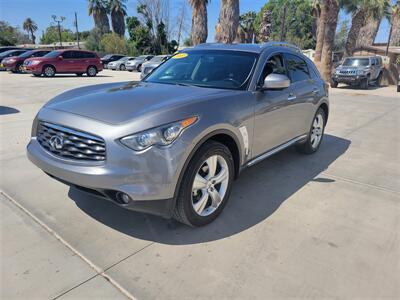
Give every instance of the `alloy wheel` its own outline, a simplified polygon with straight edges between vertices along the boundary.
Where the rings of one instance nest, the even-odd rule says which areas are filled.
[[[324,120],[322,115],[321,114],[317,114],[314,120],[312,127],[311,133],[311,137],[310,142],[311,140],[311,145],[314,149],[317,148],[322,138],[323,131],[324,127]]]
[[[44,72],[47,77],[51,77],[55,75],[55,72],[53,68],[49,66],[45,68]]]
[[[192,188],[192,207],[197,214],[201,216],[207,216],[213,213],[221,204],[227,191],[229,180],[229,169],[225,158],[219,155],[213,155],[205,160],[200,166],[195,176]]]
[[[87,72],[89,76],[95,76],[96,74],[97,73],[95,68],[93,67],[89,67]]]

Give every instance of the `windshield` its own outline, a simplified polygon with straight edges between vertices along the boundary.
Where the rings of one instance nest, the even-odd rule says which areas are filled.
[[[355,67],[362,66],[369,66],[369,59],[367,58],[346,58],[342,65],[345,66],[351,66]]]
[[[166,56],[157,56],[153,57],[150,61],[151,62],[162,62],[163,60]]]
[[[252,71],[257,59],[258,55],[254,53],[247,52],[212,50],[201,50],[197,51],[192,51],[175,55],[161,65],[143,81],[150,82],[167,84],[186,85],[190,85],[202,87],[242,90],[246,89],[247,84],[251,76]]]
[[[42,57],[49,58],[54,58],[58,57],[61,53],[61,51],[52,51],[47,54]]]
[[[13,50],[9,50],[1,53],[0,56],[1,57],[5,57],[10,54],[11,54],[16,51],[14,48]]]
[[[120,61],[126,61],[130,59],[132,57],[123,57],[118,60]]]
[[[28,57],[35,53],[37,51],[33,50],[32,51],[28,51],[19,55],[19,57],[24,58]]]
[[[102,59],[106,60],[112,57],[114,55],[110,54],[108,54],[104,56],[100,59]]]

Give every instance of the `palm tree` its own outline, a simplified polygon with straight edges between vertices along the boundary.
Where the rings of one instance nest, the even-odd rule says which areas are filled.
[[[108,14],[108,5],[105,0],[88,0],[89,8],[88,13],[89,11],[89,15],[92,15],[94,20],[95,26],[101,33],[105,33],[110,31],[110,27],[107,12]]]
[[[109,6],[111,13],[111,19],[113,31],[121,36],[124,36],[125,32],[125,16],[127,15],[126,10],[126,6],[125,4],[126,0],[109,0]]]
[[[322,78],[327,81],[330,81],[331,76],[332,62],[332,54],[334,46],[334,41],[336,29],[338,21],[338,17],[340,8],[338,0],[326,0],[327,9],[326,16],[325,31],[324,38],[321,61],[321,66],[320,64]]]
[[[391,15],[391,34],[391,38],[389,44],[393,46],[400,46],[400,0],[398,0],[396,4],[393,5]]]
[[[200,43],[205,43],[207,39],[208,34],[207,23],[207,8],[208,0],[189,0],[189,4],[191,5],[192,9],[192,21],[191,36],[193,45],[196,45]]]
[[[236,39],[237,42],[246,43],[252,43],[255,32],[254,24],[257,14],[253,11],[249,11],[240,16],[238,29]]]
[[[327,12],[329,1],[330,0],[314,0],[313,5],[315,9],[319,12],[318,21],[316,32],[317,37],[316,42],[316,47],[315,51],[314,60],[317,63],[321,61],[322,52],[324,43],[325,32],[325,28],[327,19]]]
[[[360,33],[358,36],[356,45],[357,47],[368,46],[372,45],[376,37],[381,22],[384,17],[388,17],[390,13],[389,14],[390,6],[390,0],[373,0],[369,7],[367,12],[364,26],[360,29]]]
[[[23,25],[23,29],[27,31],[28,33],[28,38],[30,34],[31,35],[31,39],[33,44],[35,44],[35,40],[36,38],[34,34],[35,31],[37,31],[38,27],[36,23],[30,18],[28,18],[24,21]]]
[[[389,0],[342,0],[343,6],[348,13],[352,13],[352,20],[351,25],[345,46],[345,56],[351,56],[353,53],[356,46],[371,45],[376,37],[380,22],[383,16],[388,9]]]
[[[226,43],[233,43],[236,37],[239,24],[239,0],[221,0],[221,6],[220,10],[219,21],[216,26],[216,30],[215,38],[217,42]]]
[[[267,42],[271,39],[272,27],[272,21],[271,12],[267,9],[266,8],[262,14],[262,17],[260,25],[259,32],[257,37],[257,41],[263,42]]]

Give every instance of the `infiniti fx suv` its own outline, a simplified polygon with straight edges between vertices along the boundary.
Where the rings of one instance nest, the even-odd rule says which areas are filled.
[[[203,44],[174,55],[140,82],[120,83],[110,83],[83,87],[68,91],[53,98],[40,110],[33,123],[32,136],[27,148],[28,158],[46,173],[61,181],[84,191],[109,200],[125,208],[175,219],[191,226],[200,226],[210,223],[220,214],[227,203],[234,179],[245,169],[281,150],[294,144],[301,153],[311,154],[317,151],[321,143],[329,112],[327,84],[321,79],[315,65],[295,47],[284,43],[270,42],[262,45],[218,44]]]

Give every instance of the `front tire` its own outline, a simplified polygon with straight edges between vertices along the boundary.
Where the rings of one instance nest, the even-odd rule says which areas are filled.
[[[333,80],[332,79],[331,86],[333,88],[337,88],[338,86],[338,82]]]
[[[326,124],[326,118],[324,110],[321,108],[319,108],[316,113],[313,120],[307,139],[304,143],[297,145],[297,150],[302,153],[306,154],[310,154],[314,153],[318,150],[323,138],[325,126]]]
[[[217,218],[222,211],[229,197],[234,176],[234,163],[232,155],[229,149],[224,145],[218,142],[210,141],[201,146],[190,161],[185,172],[180,186],[174,213],[174,218],[178,221],[194,227],[207,225]]]
[[[119,70],[121,71],[125,71],[126,69],[126,67],[123,63],[121,66],[120,64]]]
[[[43,69],[43,75],[46,77],[54,77],[56,72],[55,68],[52,66],[45,66]]]
[[[360,84],[360,88],[362,89],[366,89],[364,90],[368,89],[369,84],[369,80],[370,79],[366,78],[362,80]]]
[[[142,67],[141,63],[137,68],[137,71],[140,72],[141,72]]]
[[[376,87],[380,87],[381,86],[382,78],[382,73],[379,73],[379,74],[376,80],[376,84],[375,82]]]

